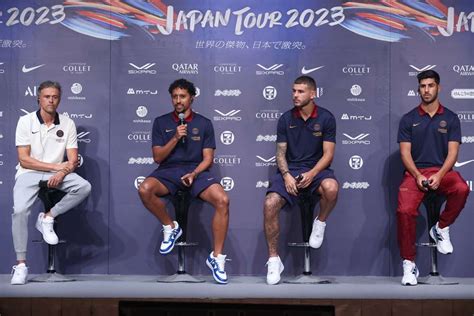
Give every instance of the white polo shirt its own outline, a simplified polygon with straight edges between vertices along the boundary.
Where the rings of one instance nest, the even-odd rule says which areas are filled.
[[[74,122],[69,118],[63,115],[57,113],[53,124],[48,127],[44,122],[39,110],[23,116],[19,119],[16,130],[16,146],[30,146],[30,156],[40,161],[48,163],[60,163],[64,161],[66,149],[74,148],[78,148],[77,141],[77,132]],[[34,170],[23,168],[18,164],[15,180],[20,175]]]

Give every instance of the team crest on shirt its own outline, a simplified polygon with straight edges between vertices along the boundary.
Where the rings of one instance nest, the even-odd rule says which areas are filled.
[[[439,126],[438,131],[441,133],[447,133],[447,122],[443,120],[439,122]]]
[[[201,139],[202,138],[198,135],[199,133],[199,129],[197,128],[193,128],[191,132],[192,132],[193,135],[197,135],[198,136],[193,136],[190,138],[194,141],[200,141]]]
[[[64,133],[62,130],[58,130],[56,133],[56,135],[58,138],[57,137],[56,142],[60,143],[64,143],[65,141],[64,137],[63,139]]]
[[[316,123],[315,125],[314,123],[313,130],[314,131],[313,134],[314,136],[318,137],[322,136],[321,128],[320,124]]]

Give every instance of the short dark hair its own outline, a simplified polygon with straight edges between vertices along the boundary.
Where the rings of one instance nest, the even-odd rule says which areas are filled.
[[[38,88],[38,94],[40,94],[43,89],[50,88],[55,88],[58,90],[60,97],[62,93],[62,90],[61,85],[57,82],[48,80],[41,83],[40,84]]]
[[[194,97],[196,94],[196,89],[195,85],[191,82],[187,80],[182,78],[182,79],[175,80],[169,87],[168,91],[170,94],[177,88],[179,88],[187,90],[190,95]]]
[[[417,75],[418,83],[422,82],[420,81],[422,80],[431,78],[434,79],[437,84],[441,83],[440,82],[440,77],[438,73],[436,71],[432,70],[428,70],[421,72]]]
[[[296,78],[294,82],[294,84],[305,84],[310,88],[313,90],[316,90],[316,83],[314,79],[312,77],[308,76],[301,76],[297,78]]]

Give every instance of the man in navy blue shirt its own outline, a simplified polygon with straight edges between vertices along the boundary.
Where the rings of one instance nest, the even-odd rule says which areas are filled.
[[[461,131],[459,117],[440,103],[438,97],[440,89],[440,75],[431,69],[420,73],[417,77],[419,84],[418,89],[421,99],[421,104],[403,116],[400,122],[398,134],[398,139],[402,161],[405,167],[404,177],[399,189],[397,215],[398,241],[403,264],[404,275],[401,281],[402,285],[416,285],[419,273],[414,261],[416,253],[415,243],[416,233],[416,218],[418,214],[418,209],[425,195],[428,190],[436,191],[446,196],[447,200],[446,206],[437,223],[430,230],[430,235],[437,243],[437,249],[440,253],[449,254],[453,252],[453,247],[450,241],[449,228],[463,209],[469,193],[469,189],[465,181],[458,172],[452,170],[457,158],[461,141]]]
[[[145,207],[160,220],[163,226],[164,239],[160,247],[160,254],[167,254],[171,252],[177,239],[181,236],[182,231],[178,223],[172,220],[167,212],[165,202],[160,198],[169,194],[173,195],[179,190],[190,190],[192,195],[210,203],[216,209],[212,224],[214,240],[214,248],[207,259],[206,264],[211,270],[216,281],[223,284],[227,283],[227,276],[224,269],[226,256],[222,254],[225,238],[227,233],[229,217],[229,200],[227,195],[212,173],[208,169],[212,166],[216,146],[213,127],[210,120],[197,113],[193,112],[192,105],[196,92],[194,84],[184,79],[173,81],[168,90],[171,96],[174,111],[156,118],[153,125],[152,138],[152,148],[154,160],[160,165],[153,173],[142,182],[139,188],[139,194]]]
[[[278,173],[270,179],[270,186],[267,192],[264,205],[264,226],[269,252],[267,279],[267,284],[277,284],[280,280],[280,275],[284,267],[278,254],[279,216],[280,209],[287,203],[292,206],[297,200],[299,192],[304,189],[309,190],[312,194],[320,194],[320,212],[314,221],[309,243],[312,248],[319,248],[323,242],[326,220],[337,201],[338,185],[333,172],[329,167],[333,159],[335,147],[336,127],[334,116],[326,109],[316,105],[313,100],[316,95],[316,84],[313,78],[305,75],[295,79],[292,90],[294,107],[279,118],[277,129],[277,150],[276,157],[278,168]]]

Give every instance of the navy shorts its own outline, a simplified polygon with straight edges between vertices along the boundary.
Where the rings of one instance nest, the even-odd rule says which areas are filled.
[[[290,194],[286,191],[285,182],[280,172],[272,176],[269,187],[266,194],[273,192],[277,193],[282,197],[292,206],[296,204],[298,197]],[[314,193],[318,188],[323,180],[329,178],[336,180],[333,170],[328,168],[319,172],[308,187],[311,193]],[[305,167],[301,167],[303,168],[298,168],[289,170],[291,175],[296,178],[300,174],[308,171],[312,169]]]
[[[216,178],[211,172],[207,170],[202,172],[195,178],[191,187],[187,187],[181,182],[181,177],[188,173],[191,173],[195,168],[195,166],[180,166],[178,167],[158,168],[153,171],[149,176],[157,179],[167,188],[171,195],[173,195],[179,190],[190,190],[191,195],[194,197],[198,197],[201,192],[202,192],[210,186],[215,183],[219,183]]]

